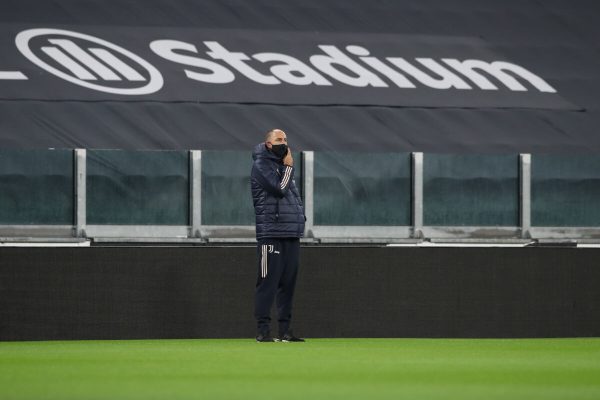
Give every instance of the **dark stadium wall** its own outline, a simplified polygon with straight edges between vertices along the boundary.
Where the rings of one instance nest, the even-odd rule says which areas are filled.
[[[599,249],[552,248],[418,248],[304,246],[301,255],[301,267],[295,302],[294,329],[297,334],[308,337],[570,337],[600,336],[600,269],[597,265]],[[0,248],[0,340],[117,339],[155,338],[249,338],[254,336],[253,291],[257,269],[254,247],[223,247],[103,247],[79,248]]]

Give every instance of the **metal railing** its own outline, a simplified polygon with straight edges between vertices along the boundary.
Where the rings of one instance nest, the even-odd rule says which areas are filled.
[[[322,243],[334,242],[355,243],[412,243],[423,241],[489,242],[493,243],[512,242],[524,242],[548,239],[600,242],[600,226],[579,227],[575,226],[532,226],[531,216],[532,176],[532,155],[520,154],[518,158],[519,216],[517,226],[433,226],[424,224],[424,153],[416,152],[411,154],[411,226],[351,225],[315,225],[315,152],[306,150],[302,154],[302,189],[306,218],[304,241]],[[84,240],[124,242],[177,242],[184,243],[233,242],[253,242],[255,233],[254,225],[205,225],[202,220],[202,164],[203,151],[189,150],[189,225],[135,225],[89,224],[87,216],[87,150],[77,148],[74,152],[74,200],[74,225],[40,225],[30,224],[18,225],[0,224],[0,241],[37,241]]]

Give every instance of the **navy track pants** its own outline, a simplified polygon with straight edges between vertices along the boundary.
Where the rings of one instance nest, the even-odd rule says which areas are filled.
[[[292,305],[299,265],[299,251],[300,247],[298,238],[268,238],[258,240],[257,248],[258,262],[258,273],[255,291],[255,310],[254,314],[257,321],[258,333],[266,334],[270,332],[270,313],[275,297],[277,302],[278,326],[280,335],[284,335],[290,328],[292,313]]]

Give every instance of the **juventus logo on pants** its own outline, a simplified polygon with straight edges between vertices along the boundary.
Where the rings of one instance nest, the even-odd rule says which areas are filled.
[[[259,267],[255,295],[255,315],[260,333],[270,331],[270,311],[273,303],[276,299],[279,325],[279,332],[286,332],[290,324],[293,298],[299,263],[299,238],[284,238],[280,239],[260,239],[257,246],[258,263]]]

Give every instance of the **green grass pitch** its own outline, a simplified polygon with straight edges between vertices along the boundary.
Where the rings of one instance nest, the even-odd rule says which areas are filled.
[[[310,400],[323,399],[486,399],[600,399],[600,339],[489,340],[485,339],[315,339],[302,343],[257,343],[252,340],[144,340],[120,341],[0,342],[0,400],[35,399],[112,399],[286,399]]]

